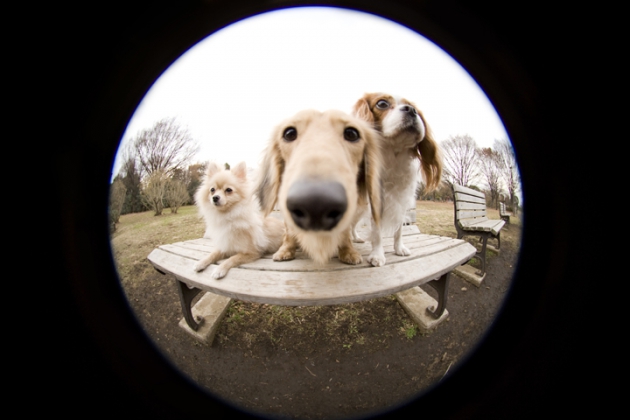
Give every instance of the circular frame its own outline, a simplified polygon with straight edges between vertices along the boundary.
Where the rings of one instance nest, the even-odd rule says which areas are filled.
[[[53,264],[36,269],[40,276],[61,273],[59,280],[45,280],[44,292],[49,298],[59,344],[46,372],[70,383],[56,398],[53,410],[74,411],[69,398],[103,413],[186,418],[204,415],[224,416],[243,413],[203,391],[177,371],[152,345],[127,305],[119,283],[109,243],[107,206],[111,168],[122,134],[137,105],[155,81],[169,65],[200,40],[235,21],[278,8],[313,5],[306,1],[236,0],[217,6],[215,2],[201,1],[180,2],[167,0],[155,2],[140,1],[109,8],[56,23],[64,29],[53,35],[53,54],[65,64],[63,75],[56,80],[59,95],[70,98],[64,111],[74,121],[64,131],[64,142],[43,145],[52,182],[47,183],[53,220],[47,237],[61,244],[50,251]],[[568,180],[575,164],[563,158],[569,141],[557,136],[551,106],[556,100],[551,78],[539,57],[551,48],[545,44],[554,27],[539,18],[534,7],[513,20],[508,12],[488,6],[465,6],[463,1],[439,2],[337,0],[316,3],[364,11],[385,17],[415,30],[448,52],[473,76],[495,106],[513,143],[522,176],[525,215],[520,256],[512,287],[499,316],[480,343],[458,370],[415,400],[384,415],[420,414],[447,418],[513,418],[540,415],[544,406],[559,410],[569,401],[553,392],[559,387],[577,389],[577,377],[572,364],[582,355],[574,349],[585,296],[576,292],[575,280],[585,277],[574,265],[578,243],[571,240],[576,216],[569,212],[574,187]],[[536,23],[538,37],[531,35],[532,22]],[[565,290],[574,290],[568,299]]]

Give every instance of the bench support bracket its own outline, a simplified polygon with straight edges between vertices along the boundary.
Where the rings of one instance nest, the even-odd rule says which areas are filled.
[[[478,236],[481,243],[481,250],[476,252],[476,254],[472,257],[475,258],[480,262],[481,268],[476,274],[482,278],[485,277],[486,271],[486,259],[488,243],[488,239],[491,238],[490,234],[482,233],[476,233],[466,232],[458,228],[458,234],[457,239],[461,239],[465,236]],[[497,239],[497,247],[492,249],[498,252],[501,246],[500,231],[496,236],[492,236],[492,238]]]
[[[433,330],[448,317],[449,313],[446,307],[446,297],[449,275],[445,274],[438,279],[424,284],[430,284],[438,293],[438,300],[436,300],[418,286],[394,294],[396,299],[422,332],[428,332]]]
[[[447,299],[448,291],[448,286],[450,273],[446,273],[438,279],[426,283],[438,292],[438,303],[437,307],[433,309],[429,307],[425,311],[431,316],[436,319],[439,319],[443,314],[446,308]]]
[[[477,253],[481,262],[481,272],[478,274],[484,276],[486,272],[486,259],[488,240],[490,235],[487,234],[483,235],[479,235],[482,242],[482,247],[481,251]],[[500,236],[500,232],[494,237],[497,241],[497,245],[496,250],[500,250],[500,243],[501,245]]]
[[[194,318],[192,314],[192,301],[199,293],[203,292],[202,290],[194,287],[189,287],[187,284],[176,279],[177,288],[179,296],[183,314],[186,322],[193,331],[197,331],[203,323],[203,317],[197,322]]]

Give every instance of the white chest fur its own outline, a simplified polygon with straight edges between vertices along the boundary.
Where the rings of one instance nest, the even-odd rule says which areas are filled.
[[[383,160],[385,170],[383,176],[383,205],[382,228],[384,234],[390,234],[403,223],[404,214],[414,200],[417,185],[419,168],[419,164],[418,160],[413,158],[408,150],[397,153],[384,153]]]

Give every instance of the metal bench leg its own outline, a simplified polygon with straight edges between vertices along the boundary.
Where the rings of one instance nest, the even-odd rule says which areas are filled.
[[[478,236],[480,241],[481,241],[482,245],[481,251],[479,251],[471,258],[475,258],[480,261],[481,269],[476,274],[482,277],[485,276],[486,270],[486,261],[487,247],[488,235],[476,235],[470,234],[458,233],[457,239],[461,239],[465,236],[471,235],[472,236]],[[499,250],[500,248],[500,232],[497,236],[498,244],[496,249]]]
[[[175,278],[182,311],[186,322],[193,331],[197,331],[199,327],[203,324],[203,319],[200,319],[200,322],[196,322],[192,314],[192,306],[191,304],[193,300],[202,290],[197,288],[191,287]],[[166,275],[166,273],[154,267],[161,275]]]
[[[438,293],[438,306],[432,312],[428,307],[425,311],[431,316],[436,319],[440,318],[446,309],[448,289],[449,278],[450,272],[441,276],[439,279],[431,281],[427,283],[435,289]]]
[[[197,288],[191,287],[184,283],[176,279],[177,288],[184,317],[188,325],[193,331],[197,331],[203,322],[203,319],[198,320],[201,322],[196,322],[192,314],[192,306],[191,304],[193,300],[202,290]]]

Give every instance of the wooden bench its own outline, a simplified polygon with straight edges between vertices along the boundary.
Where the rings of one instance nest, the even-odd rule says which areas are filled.
[[[158,272],[175,276],[184,318],[180,322],[180,326],[201,341],[211,343],[219,323],[232,299],[268,304],[294,306],[327,305],[350,303],[394,294],[403,307],[416,323],[420,330],[426,331],[434,328],[448,316],[446,308],[449,273],[455,268],[467,262],[475,255],[476,249],[465,241],[441,236],[421,234],[416,225],[403,226],[404,244],[412,251],[412,255],[404,257],[393,254],[393,241],[392,237],[383,239],[387,262],[383,267],[373,267],[365,261],[371,250],[371,243],[355,243],[356,247],[364,257],[364,262],[355,266],[344,264],[334,258],[324,266],[319,266],[299,251],[293,261],[274,262],[269,254],[256,261],[231,269],[225,278],[218,280],[211,278],[212,266],[201,272],[195,272],[192,265],[213,250],[212,239],[203,238],[159,246],[149,254],[148,259]],[[425,284],[432,286],[437,292],[437,301],[419,287]],[[368,226],[364,224],[358,228],[364,237],[369,237]],[[192,306],[194,298],[203,292],[207,292]]]
[[[454,223],[457,233],[457,238],[460,239],[466,236],[478,236],[482,242],[481,250],[476,254],[476,258],[480,261],[481,269],[473,272],[460,270],[457,274],[463,274],[466,279],[471,281],[478,286],[485,277],[486,273],[486,252],[488,245],[488,239],[493,238],[497,240],[497,246],[494,251],[500,252],[500,232],[505,223],[505,220],[492,220],[487,218],[485,195],[481,192],[455,184],[453,185],[454,205]]]
[[[499,210],[500,218],[506,222],[508,225],[510,222],[510,217],[512,214],[506,210],[506,206],[504,202],[500,202],[499,206]]]

